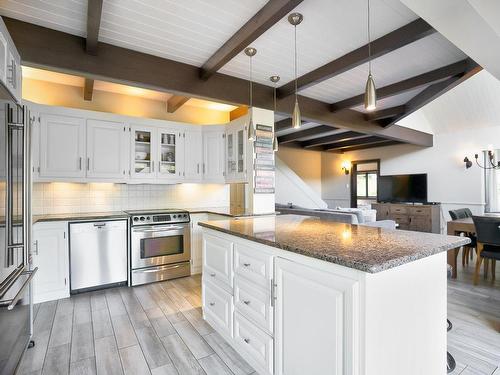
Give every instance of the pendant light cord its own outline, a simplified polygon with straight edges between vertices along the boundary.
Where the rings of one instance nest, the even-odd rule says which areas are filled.
[[[295,61],[294,65],[295,83],[295,98],[296,102],[298,101],[297,96],[297,31],[297,27],[295,24],[294,29],[294,42],[295,40],[294,47],[294,61]]]
[[[371,29],[370,22],[370,0],[367,0],[367,10],[368,14],[367,16],[368,34],[368,47],[369,65],[369,73],[371,76],[371,36],[370,27]]]
[[[249,82],[250,90],[250,108],[253,107],[253,89],[252,85],[253,81],[252,72],[253,67],[252,64],[252,56],[250,56],[250,84]]]

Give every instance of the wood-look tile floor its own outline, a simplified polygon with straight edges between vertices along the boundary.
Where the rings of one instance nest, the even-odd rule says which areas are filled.
[[[21,364],[20,374],[62,374],[98,374],[102,375],[125,374],[137,375],[148,374],[158,375],[219,374],[254,374],[254,370],[201,318],[201,280],[200,275],[131,288],[123,287],[75,295],[70,298],[35,305],[34,335],[35,347],[28,350]]]
[[[131,288],[122,287],[77,295],[70,298],[35,305],[34,338],[37,346],[28,350],[21,366],[22,374],[165,374],[237,374],[253,374],[253,369],[201,318],[201,281],[199,275],[191,277]],[[493,282],[481,279],[480,285],[472,286],[473,263],[466,268],[459,267],[457,280],[450,280],[448,288],[448,316],[455,327],[448,334],[448,349],[457,360],[457,367],[453,374],[472,375],[500,375],[500,280]]]

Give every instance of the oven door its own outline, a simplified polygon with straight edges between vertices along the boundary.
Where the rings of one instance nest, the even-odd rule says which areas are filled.
[[[133,269],[155,266],[188,261],[190,260],[190,239],[189,224],[176,224],[172,225],[154,225],[148,226],[132,227],[131,236],[131,263]]]

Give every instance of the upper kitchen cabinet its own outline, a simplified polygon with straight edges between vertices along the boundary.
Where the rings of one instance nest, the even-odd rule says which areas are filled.
[[[0,79],[5,86],[16,101],[20,102],[22,98],[21,94],[22,86],[22,80],[21,61],[20,56],[14,44],[2,19],[0,17]]]
[[[246,126],[245,121],[240,118],[229,123],[226,127],[226,182],[245,182],[247,176],[246,155],[247,149]]]
[[[224,171],[225,163],[225,148],[224,144],[225,136],[225,126],[203,126],[203,164],[202,164],[203,180],[207,182],[224,183],[225,169]]]
[[[200,128],[193,126],[192,129],[185,129],[184,134],[184,163],[185,175],[184,177],[186,182],[201,182],[203,174],[202,171],[203,164],[202,152],[203,148],[202,133]]]
[[[157,128],[157,150],[158,150],[156,159],[157,161],[157,178],[163,181],[178,181],[183,179],[184,167],[183,163],[184,159],[184,134],[178,129],[174,127]]]
[[[130,137],[131,147],[131,159],[130,174],[133,179],[150,180],[155,179],[155,165],[157,161],[157,157],[156,153],[157,147],[157,139],[156,128],[145,126],[132,124],[130,128],[131,138]]]
[[[88,119],[86,128],[87,138],[86,176],[89,178],[117,180],[124,179],[128,176],[128,139],[129,133],[128,128],[124,123],[100,120]]]
[[[40,169],[39,174],[41,178],[83,178],[85,174],[84,157],[85,159],[85,120],[81,118],[61,115],[40,113]]]

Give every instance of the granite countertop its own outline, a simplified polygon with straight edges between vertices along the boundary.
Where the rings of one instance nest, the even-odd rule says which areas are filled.
[[[51,221],[67,221],[113,219],[120,218],[127,218],[128,216],[124,211],[115,211],[113,212],[99,212],[77,213],[47,214],[49,215],[33,215],[33,223]],[[234,218],[238,217],[261,216],[275,215],[272,213],[263,215],[261,214],[254,214],[248,210],[240,209],[233,209],[229,207],[212,207],[208,208],[193,208],[183,209],[192,214],[203,213],[216,214]]]
[[[323,220],[319,218],[295,215],[279,215],[279,216],[248,218],[236,220],[230,219],[198,223],[202,226],[274,247],[370,273],[376,273],[467,244],[471,241],[466,237],[448,236],[444,235],[409,231],[384,229],[359,225],[352,225]]]

